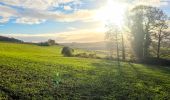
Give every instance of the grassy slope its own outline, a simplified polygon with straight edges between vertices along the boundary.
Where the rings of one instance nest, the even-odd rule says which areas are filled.
[[[152,66],[136,64],[122,63],[120,67],[117,66],[115,62],[111,61],[100,60],[94,59],[76,58],[72,57],[72,58],[63,57],[60,54],[61,47],[57,46],[47,47],[43,47],[32,45],[21,44],[5,43],[0,43],[0,99],[8,98],[31,99],[74,99],[72,100],[79,99],[108,99],[112,100],[115,99],[135,99],[137,98],[143,100],[151,98],[155,100],[158,99],[170,99],[170,68],[166,67],[156,66]]]

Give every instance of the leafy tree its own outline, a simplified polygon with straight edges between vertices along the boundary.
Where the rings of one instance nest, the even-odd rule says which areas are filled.
[[[159,11],[161,10],[155,7],[146,6],[140,5],[141,6],[136,6],[136,7],[132,9],[128,16],[129,21],[128,22],[129,27],[131,31],[133,38],[133,43],[132,41],[134,48],[135,53],[136,51],[136,56],[139,58],[145,58],[149,56],[149,48],[152,40],[151,39],[151,34],[155,29],[157,27],[156,22],[157,24],[157,19],[161,12]]]
[[[49,39],[48,42],[49,45],[55,45],[55,40]]]
[[[145,35],[143,31],[142,18],[142,11],[138,10],[140,11],[136,11],[132,10],[132,11],[128,13],[128,15],[127,20],[128,20],[127,24],[128,28],[129,26],[130,32],[131,33],[133,38],[132,37],[133,41],[132,39],[132,45],[136,55],[138,58],[143,57],[143,45],[144,37]]]
[[[63,54],[65,56],[69,57],[73,56],[74,49],[73,49],[69,47],[63,47],[62,52],[61,50],[61,54]]]
[[[166,40],[166,36],[167,38],[170,34],[170,32],[167,31],[168,27],[168,18],[166,14],[161,10],[160,9],[158,13],[159,15],[157,17],[156,21],[156,25],[155,23],[156,27],[155,31],[152,32],[154,33],[153,36],[154,38],[157,42],[157,57],[159,60],[160,56],[160,51],[161,43],[165,38]]]

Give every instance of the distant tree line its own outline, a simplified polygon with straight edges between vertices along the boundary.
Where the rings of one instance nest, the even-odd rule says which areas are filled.
[[[23,41],[18,39],[6,37],[4,36],[0,36],[0,41],[11,42],[22,43]]]

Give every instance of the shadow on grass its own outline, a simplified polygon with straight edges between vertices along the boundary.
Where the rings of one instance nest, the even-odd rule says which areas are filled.
[[[97,70],[101,70],[100,76],[99,74],[96,80],[97,80],[97,82],[95,87],[97,88],[95,90],[91,89],[92,93],[96,93],[92,95],[97,95],[100,99],[102,98],[109,99],[126,100],[130,99],[130,94],[133,90],[131,89],[133,89],[130,84],[126,78],[126,75],[123,69],[124,65],[123,67],[120,63],[120,65],[117,64],[117,62],[110,61],[106,61],[106,62],[97,63],[93,63],[93,66],[95,66]],[[101,85],[97,85],[99,83],[101,83]]]
[[[136,81],[137,79],[136,83],[137,83],[136,85],[138,89],[142,88],[142,95],[146,96],[148,100],[149,99],[153,99],[168,100],[168,99],[170,96],[169,94],[170,92],[169,90],[170,88],[167,84],[169,84],[169,79],[167,79],[167,73],[170,74],[163,68],[159,68],[150,66],[150,67],[145,65],[141,65],[144,67],[138,67],[136,64],[136,66],[133,64],[129,63],[129,65],[132,69],[136,76]],[[140,92],[139,90],[138,92]]]
[[[161,79],[161,77],[153,76],[155,75],[150,75],[149,73],[145,73],[145,72],[134,65],[130,63],[129,64],[127,63],[125,64],[121,63],[119,67],[116,63],[117,62],[109,61],[105,61],[107,62],[93,63],[93,66],[97,67],[96,68],[96,70],[101,70],[101,72],[96,79],[96,81],[95,86],[89,91],[92,91],[93,95],[96,95],[97,99],[104,99],[102,98],[111,99],[123,100],[140,99],[144,100],[149,99],[149,100],[156,99],[166,99],[170,96],[168,91],[164,85],[164,80]],[[99,83],[101,84],[103,85],[99,85]]]
[[[142,59],[139,61],[137,61],[144,64],[155,65],[168,66],[170,66],[170,60],[166,59],[159,58],[161,59],[153,58],[145,58],[147,59]]]

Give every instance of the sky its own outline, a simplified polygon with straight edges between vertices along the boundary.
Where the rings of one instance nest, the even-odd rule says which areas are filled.
[[[104,41],[106,19],[112,17],[115,23],[120,23],[122,19],[121,18],[121,14],[127,9],[132,7],[136,5],[143,4],[154,6],[161,8],[166,14],[170,16],[170,0],[0,0],[0,35],[12,37],[23,40],[27,42],[40,42],[45,41],[49,39],[54,39],[57,43],[68,42],[91,42]],[[110,13],[112,12],[114,13],[111,16]]]

